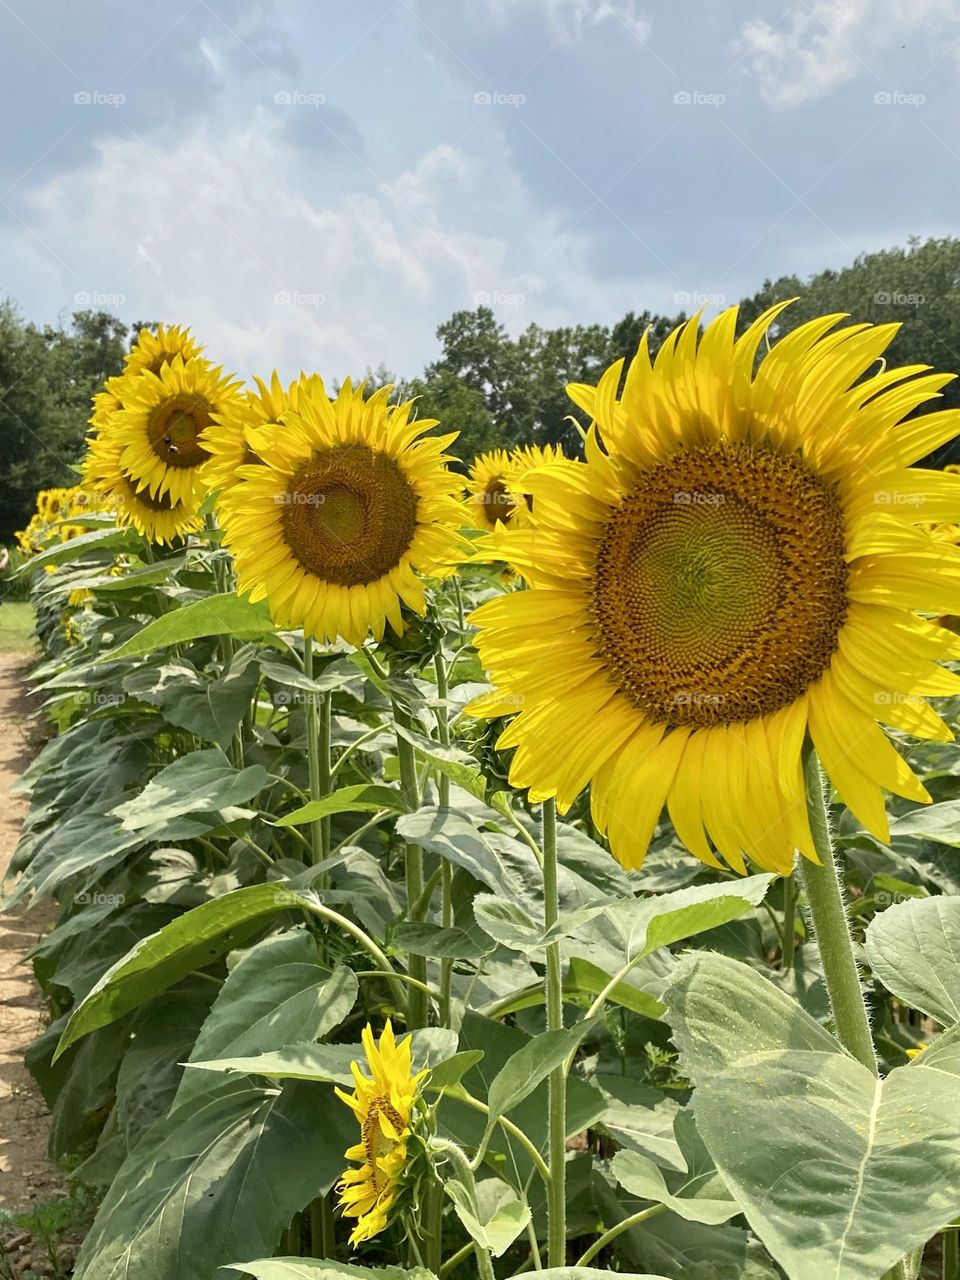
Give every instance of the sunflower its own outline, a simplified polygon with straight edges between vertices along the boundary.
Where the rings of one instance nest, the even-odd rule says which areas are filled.
[[[566,458],[560,445],[534,446],[518,446],[510,454],[510,470],[506,481],[508,494],[516,506],[510,521],[515,525],[527,525],[534,522],[533,499],[527,479],[536,469],[549,465],[562,465],[577,466],[577,461]]]
[[[171,544],[174,540],[199,529],[202,523],[196,501],[174,501],[168,493],[161,492],[154,496],[146,489],[138,489],[135,481],[123,468],[121,463],[122,445],[108,435],[100,434],[89,440],[84,466],[84,479],[90,491],[98,495],[101,505],[115,510],[117,522],[120,526],[133,525],[150,543]]]
[[[949,740],[952,734],[923,698],[960,692],[960,677],[936,665],[960,652],[960,641],[920,613],[960,613],[960,552],[919,528],[922,522],[956,519],[960,477],[910,466],[960,431],[960,413],[949,411],[907,418],[952,379],[916,365],[867,376],[898,326],[838,325],[842,314],[812,320],[781,338],[756,368],[756,353],[783,304],[766,312],[735,341],[736,308],[721,314],[700,336],[696,319],[674,330],[651,365],[645,336],[618,395],[623,361],[608,370],[597,386],[573,385],[568,394],[593,418],[584,465],[541,469],[531,480],[538,527],[491,534],[503,557],[518,565],[531,588],[485,603],[474,614],[479,652],[497,691],[472,706],[475,715],[506,715],[522,707],[498,742],[516,750],[509,776],[535,800],[554,797],[563,812],[589,782],[594,820],[623,866],[639,869],[664,805],[683,844],[705,863],[745,871],[744,854],[774,872],[789,873],[795,849],[816,861],[805,805],[800,751],[808,734],[839,796],[869,832],[889,841],[884,790],[921,802],[929,796],[876,721],[921,738]]]
[[[348,1094],[336,1087],[336,1093],[353,1111],[360,1125],[361,1141],[345,1152],[346,1159],[360,1163],[358,1167],[345,1170],[338,1188],[341,1208],[345,1216],[358,1219],[349,1243],[354,1246],[379,1234],[388,1224],[390,1212],[401,1186],[403,1172],[407,1162],[407,1140],[419,1083],[427,1073],[412,1074],[410,1036],[397,1045],[389,1019],[377,1046],[369,1023],[362,1034],[363,1047],[372,1078],[363,1074],[357,1062],[350,1063],[356,1086],[354,1093]]]
[[[102,430],[122,446],[120,462],[124,472],[132,478],[138,490],[146,490],[154,500],[167,496],[172,504],[191,505],[203,492],[201,469],[210,456],[201,443],[201,435],[211,423],[213,414],[227,411],[237,396],[238,383],[199,357],[185,362],[177,355],[156,374],[146,371],[125,379],[120,390],[124,408],[115,412]]]
[[[239,589],[253,600],[268,598],[273,620],[283,627],[300,627],[321,641],[342,637],[359,646],[370,631],[380,640],[387,620],[398,634],[403,632],[402,603],[422,616],[427,608],[421,574],[443,575],[462,554],[457,478],[447,469],[446,445],[456,437],[427,435],[433,420],[410,421],[411,403],[392,407],[388,402],[391,387],[383,387],[365,401],[362,387],[346,382],[335,400],[329,399],[318,377],[301,386],[294,406],[281,413],[282,424],[246,429],[247,442],[264,464],[240,467],[241,481],[221,493],[220,503],[227,544],[234,555]]]
[[[285,390],[275,370],[268,385],[259,378],[254,378],[258,390],[245,392],[232,400],[225,410],[213,415],[213,421],[203,432],[200,443],[210,456],[203,469],[203,480],[210,491],[221,491],[240,481],[239,466],[259,464],[261,460],[247,442],[246,433],[248,428],[262,427],[268,424],[279,424],[281,415],[289,408],[295,408],[300,388],[316,380],[316,375],[302,375]]]
[[[148,328],[140,329],[135,343],[125,358],[124,374],[137,374],[146,371],[158,375],[162,367],[177,358],[187,362],[202,354],[204,347],[198,344],[190,334],[189,329],[178,326],[166,327],[159,323],[155,333]]]
[[[470,469],[467,487],[471,524],[487,533],[512,519],[518,505],[510,492],[510,483],[514,465],[506,450],[498,449],[477,457]]]

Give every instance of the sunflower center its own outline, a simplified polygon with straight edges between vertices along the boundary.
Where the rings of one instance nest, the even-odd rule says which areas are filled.
[[[482,496],[486,520],[492,525],[498,522],[507,522],[513,513],[516,505],[503,481],[498,479],[490,482],[486,487]]]
[[[175,468],[188,469],[198,466],[210,456],[199,442],[200,433],[211,423],[210,406],[203,398],[194,394],[187,393],[174,396],[155,407],[149,415],[147,432],[155,454],[167,465]]]
[[[644,476],[610,520],[600,543],[593,590],[593,610],[599,651],[615,683],[636,705],[667,726],[724,724],[749,720],[788,705],[821,676],[830,661],[846,611],[846,571],[841,510],[835,492],[812,473],[799,458],[748,445],[723,443],[681,452]]]
[[[385,1181],[378,1163],[393,1145],[393,1141],[384,1134],[379,1121],[382,1114],[398,1134],[402,1133],[404,1126],[402,1118],[385,1095],[379,1095],[371,1101],[362,1125],[362,1138],[367,1161],[375,1188],[379,1191]]]
[[[294,475],[287,489],[278,498],[284,505],[282,520],[284,539],[302,567],[327,582],[345,586],[363,585],[378,580],[398,565],[411,544],[417,525],[417,495],[399,464],[387,455],[360,444],[343,444],[318,453]]]

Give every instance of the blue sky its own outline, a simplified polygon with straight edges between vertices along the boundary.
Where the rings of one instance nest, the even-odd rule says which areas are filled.
[[[809,0],[784,6],[750,0],[312,0],[172,0],[152,6],[102,0],[0,0],[0,104],[7,127],[0,167],[0,286],[33,320],[52,321],[85,304],[104,306],[124,318],[190,323],[217,359],[242,374],[315,368],[331,378],[379,364],[412,375],[438,352],[434,329],[456,309],[489,300],[508,327],[616,321],[626,310],[691,311],[694,300],[722,306],[756,290],[766,277],[842,266],[858,254],[920,236],[954,234],[960,220],[960,0]]]

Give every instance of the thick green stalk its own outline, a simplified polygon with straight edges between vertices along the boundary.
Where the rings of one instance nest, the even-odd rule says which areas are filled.
[[[409,718],[394,699],[393,714],[398,729],[396,740],[400,770],[401,787],[407,811],[414,812],[419,806],[419,789],[414,748],[399,730],[409,727]],[[424,888],[423,856],[421,847],[415,843],[407,843],[405,850],[405,867],[408,913],[412,920],[415,907],[422,897]],[[409,1029],[426,1026],[428,1019],[427,997],[421,987],[411,985],[407,994],[407,1021]],[[426,984],[427,974],[426,957],[411,954],[408,958],[409,974],[419,983]]]
[[[943,1233],[942,1239],[943,1249],[943,1257],[942,1280],[960,1280],[960,1231],[954,1230],[948,1230]]]
[[[442,653],[438,651],[434,660],[437,683],[438,698],[442,705],[437,709],[437,733],[442,745],[449,746],[450,734],[447,708],[445,704],[448,694],[447,670]],[[441,920],[444,928],[452,927],[454,920],[452,893],[453,874],[450,862],[445,858],[441,858],[441,889],[442,895]],[[442,1026],[449,1026],[450,1022],[453,960],[445,957],[440,963],[440,1021]],[[450,779],[444,774],[440,774],[438,782],[438,798],[441,809],[449,806],[450,792]]]
[[[322,799],[328,791],[330,782],[329,735],[329,709],[328,711],[326,751],[324,747],[320,706],[320,696],[312,691],[307,691],[306,724],[310,800],[315,801]],[[310,831],[313,863],[317,864],[323,860],[328,851],[325,839],[325,823],[319,819],[310,824]],[[308,679],[314,679],[314,637],[304,634],[303,672]],[[326,790],[324,786],[324,773],[326,777]],[[324,771],[324,754],[326,758]]]
[[[821,860],[820,866],[801,858],[803,880],[810,916],[823,965],[837,1038],[850,1053],[877,1075],[877,1060],[846,913],[840,869],[834,854],[824,793],[824,781],[819,762],[813,749],[808,744],[804,757],[807,809],[816,850]]]
[[[548,1194],[548,1266],[553,1269],[566,1265],[566,1069],[562,1064],[550,1074],[548,1086],[549,1161],[551,1179]],[[555,800],[544,801],[542,808],[542,835],[545,927],[549,929],[557,922],[559,914],[557,838]],[[546,949],[545,1003],[548,1030],[558,1030],[563,1028],[563,1002],[561,961],[559,943],[551,943]]]
[[[317,1198],[310,1204],[310,1224],[311,1256],[315,1258],[334,1258],[336,1244],[335,1235],[335,1221],[330,1195],[328,1194]]]
[[[586,1267],[598,1253],[620,1235],[638,1225],[666,1211],[666,1205],[654,1205],[624,1219],[597,1238],[578,1260],[575,1266],[580,1267]]]
[[[797,889],[796,874],[794,870],[784,881],[784,905],[781,967],[786,971],[792,970],[795,958]]]

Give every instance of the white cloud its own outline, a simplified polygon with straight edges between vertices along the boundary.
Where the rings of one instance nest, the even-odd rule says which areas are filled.
[[[68,310],[80,290],[129,321],[142,318],[190,323],[217,361],[247,376],[279,367],[285,374],[312,368],[331,378],[384,363],[398,373],[415,374],[435,353],[434,329],[456,309],[489,299],[513,331],[535,321],[548,324],[614,320],[649,296],[649,287],[626,278],[598,287],[590,262],[590,242],[537,209],[501,154],[478,158],[446,144],[428,151],[415,165],[369,191],[340,191],[328,184],[321,204],[304,190],[302,157],[258,118],[226,136],[202,126],[169,141],[116,138],[101,143],[95,162],[53,180],[30,196],[31,238],[23,238],[19,259],[28,279],[43,274],[47,287]]]
[[[810,4],[793,6],[776,24],[759,17],[745,22],[734,48],[757,79],[763,98],[779,105],[794,106],[819,97],[853,77],[864,75],[878,88],[891,87],[881,83],[876,67],[882,53],[909,35],[921,35],[934,59],[949,51],[960,35],[960,2],[956,0],[811,0]]]
[[[618,22],[639,39],[646,40],[650,33],[652,24],[638,0],[535,0],[533,5],[530,0],[486,0],[486,4],[498,17],[514,16],[521,8],[527,12],[537,4],[546,14],[557,35],[562,38],[581,39],[586,31],[607,22]]]

